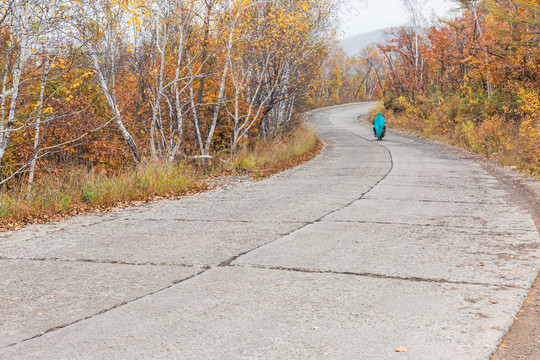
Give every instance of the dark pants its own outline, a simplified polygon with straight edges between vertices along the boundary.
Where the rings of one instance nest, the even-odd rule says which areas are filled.
[[[381,138],[385,136],[386,129],[386,125],[383,125],[383,128],[381,132],[381,136],[380,136]],[[377,137],[376,131],[374,126],[373,128],[374,136]]]

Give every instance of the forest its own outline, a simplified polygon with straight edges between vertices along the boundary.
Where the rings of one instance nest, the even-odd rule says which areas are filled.
[[[457,12],[443,19],[426,19],[421,12],[426,0],[402,0],[409,14],[409,25],[387,31],[385,40],[352,57],[338,51],[333,52],[326,65],[328,70],[322,81],[327,95],[323,98],[328,104],[355,101],[361,98],[383,100],[373,114],[380,111],[387,119],[390,126],[414,132],[430,138],[458,146],[518,168],[532,174],[540,175],[540,5],[538,0],[456,0]]]
[[[210,164],[230,163],[235,155],[268,144],[279,144],[298,128],[300,113],[314,104],[309,90],[317,87],[313,83],[335,41],[338,1],[328,0],[5,0],[0,6],[0,216],[6,218],[26,205],[35,214],[54,207],[58,211],[69,210],[77,201],[82,206],[116,201],[102,199],[116,192],[143,192],[119,197],[131,200],[181,190],[187,165],[194,164],[209,171]],[[170,177],[167,187],[144,192],[156,178]],[[106,177],[119,175],[136,184],[133,190],[123,180],[119,183]],[[306,142],[314,144],[316,137],[300,132]],[[75,200],[72,193],[80,193]]]
[[[37,172],[69,162],[112,168],[151,159],[172,161],[194,156],[209,158],[218,150],[233,153],[251,138],[272,138],[287,130],[297,109],[305,105],[307,84],[318,70],[331,40],[335,4],[330,1],[180,0],[68,0],[8,0],[0,7],[0,76],[1,80],[0,151],[0,185],[16,178],[26,177],[30,183]]]

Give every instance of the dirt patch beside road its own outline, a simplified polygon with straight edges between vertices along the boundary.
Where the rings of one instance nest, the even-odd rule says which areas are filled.
[[[522,308],[515,318],[514,323],[505,337],[498,351],[493,355],[492,360],[533,360],[540,359],[540,275],[536,280]],[[532,216],[537,228],[540,232],[540,180],[531,177],[527,177],[514,170],[508,168],[504,168],[492,161],[482,159],[480,162],[486,170],[501,181],[517,203],[528,209]]]
[[[540,359],[540,277],[538,277],[524,305],[518,314],[510,330],[505,337],[498,351],[493,355],[492,360],[529,360]]]

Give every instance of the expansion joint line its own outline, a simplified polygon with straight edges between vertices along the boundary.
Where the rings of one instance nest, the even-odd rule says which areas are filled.
[[[270,266],[254,264],[243,265],[230,265],[230,267],[248,268],[268,270],[293,272],[313,274],[324,274],[348,276],[365,277],[377,279],[398,280],[402,281],[434,283],[444,284],[465,285],[488,287],[509,288],[523,290],[527,290],[527,288],[521,286],[509,284],[499,284],[479,282],[473,282],[450,280],[439,278],[405,277],[407,276],[389,275],[379,274],[375,273],[363,272],[339,271],[310,269],[294,267]]]
[[[146,266],[169,267],[184,267],[182,268],[205,267],[199,264],[179,263],[155,262],[133,262],[110,260],[89,259],[85,258],[70,259],[54,257],[8,257],[0,256],[0,261],[29,261],[59,263],[76,263],[99,264],[117,265],[136,266]]]

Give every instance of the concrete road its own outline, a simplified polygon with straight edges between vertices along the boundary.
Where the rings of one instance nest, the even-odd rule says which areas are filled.
[[[390,133],[381,143],[372,138],[371,130],[356,119],[369,110],[369,104],[338,107],[315,112],[312,118],[327,146],[317,159],[267,180],[106,214],[77,217],[63,223],[36,226],[0,236],[0,359],[467,359],[488,359],[501,340],[523,302],[539,270],[540,238],[530,215],[513,202],[500,183],[478,165],[446,147]],[[409,352],[394,352],[401,345]]]

